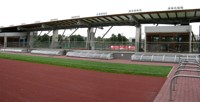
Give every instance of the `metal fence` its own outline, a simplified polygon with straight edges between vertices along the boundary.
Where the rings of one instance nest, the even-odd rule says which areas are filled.
[[[89,44],[89,42],[83,41],[70,41],[72,42],[67,41],[63,41],[61,42],[57,42],[53,43],[49,42],[34,42],[31,46],[29,43],[25,42],[9,42],[7,43],[7,47],[13,47],[18,48],[16,47],[23,48],[49,48],[64,49],[88,49],[89,47],[87,48],[87,44]],[[189,43],[187,42],[182,43],[184,42],[178,43],[179,42],[172,43],[168,43],[167,44],[163,43],[150,43],[146,44],[147,53],[148,52],[178,52],[189,52]],[[123,51],[134,51],[135,49],[135,43],[133,42],[114,42],[100,41],[96,41],[94,42],[95,50],[106,50]],[[192,51],[193,52],[200,52],[200,42],[192,42],[192,47],[191,45]],[[139,51],[144,51],[145,49],[145,42],[143,42],[139,45],[141,45],[141,50]],[[137,43],[136,45],[138,45]]]
[[[21,42],[9,42],[7,43],[7,47],[13,47],[18,48],[16,47],[23,48],[30,48],[30,46],[33,48],[51,48],[68,49],[87,49],[87,43],[89,47],[89,42],[83,41],[73,41],[69,42],[69,41],[56,42],[52,43],[47,41],[48,42],[35,42],[31,45],[27,42],[19,43]],[[96,41],[94,42],[95,50],[134,50],[131,48],[127,48],[128,46],[132,46],[136,45],[134,43],[126,42],[106,42],[100,41]],[[117,48],[114,48],[115,46]],[[112,46],[113,48],[111,48]]]

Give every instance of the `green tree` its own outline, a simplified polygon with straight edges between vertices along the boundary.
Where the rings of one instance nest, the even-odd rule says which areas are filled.
[[[123,36],[119,33],[117,36],[114,34],[111,35],[110,40],[112,42],[125,42],[129,40],[124,36]]]
[[[49,35],[45,34],[41,36],[39,34],[38,39],[38,41],[42,42],[46,42],[49,41],[50,37]]]
[[[123,38],[121,34],[119,33],[117,36],[117,37],[118,40],[116,41],[120,42],[124,39]]]
[[[70,41],[84,41],[84,37],[80,35],[74,35],[70,36]]]
[[[118,38],[117,37],[115,34],[112,34],[110,38],[111,43],[112,42],[116,42]]]
[[[66,36],[64,35],[59,34],[58,37],[58,41],[63,41],[63,38]]]
[[[96,41],[102,41],[102,39],[99,35],[96,39]]]

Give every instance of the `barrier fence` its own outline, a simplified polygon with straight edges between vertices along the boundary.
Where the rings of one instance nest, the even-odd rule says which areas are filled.
[[[65,49],[87,49],[86,45],[87,43],[89,47],[91,45],[85,41],[70,41],[72,42],[67,41],[63,41],[61,42],[53,42],[55,43],[47,42],[34,42],[31,47],[30,44],[26,42],[21,43],[19,42],[11,42],[7,43],[7,47],[24,48],[48,48]],[[125,51],[134,51],[135,49],[134,43],[128,42],[100,42],[96,41],[95,43],[94,41],[95,50],[108,50]]]
[[[83,41],[65,41],[52,43],[47,41],[48,42],[37,42],[37,41],[30,45],[28,42],[9,42],[7,43],[7,47],[24,48],[48,48],[65,49],[87,49],[86,45],[87,46],[89,46],[89,42]],[[187,42],[170,42],[168,43],[148,43],[146,46],[147,52],[189,52],[189,43]],[[135,49],[135,43],[133,42],[118,42],[96,41],[94,42],[95,50],[106,50],[123,51],[134,51]],[[200,42],[192,42],[191,46],[192,50],[192,52],[196,52],[199,53],[200,51]],[[141,50],[139,51],[144,51],[145,49],[145,42],[143,42],[139,45],[141,45]],[[2,48],[4,44],[1,44],[1,46]]]

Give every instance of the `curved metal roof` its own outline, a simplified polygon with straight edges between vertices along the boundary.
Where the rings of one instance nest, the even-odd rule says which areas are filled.
[[[60,20],[56,20],[45,22],[41,22],[30,24],[19,25],[15,26],[5,27],[0,28],[0,32],[15,32],[34,31],[44,30],[61,29],[81,28],[95,27],[104,26],[135,26],[138,24],[188,24],[194,22],[200,22],[200,9],[186,9],[184,10],[170,10],[162,11],[144,12],[128,13],[99,16],[89,17],[79,18]]]

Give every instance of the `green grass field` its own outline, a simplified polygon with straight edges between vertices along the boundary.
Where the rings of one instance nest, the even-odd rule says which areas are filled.
[[[93,61],[77,60],[68,59],[56,58],[47,57],[33,56],[24,55],[14,54],[10,54],[0,53],[0,58],[16,60],[31,62],[38,63],[54,65],[67,67],[74,68],[84,69],[91,70],[99,71],[103,72],[107,72],[123,74],[129,74],[140,75],[151,76],[155,76],[166,77],[170,71],[172,67],[173,66],[151,66],[145,65],[127,64],[110,63],[104,62],[97,62]]]

